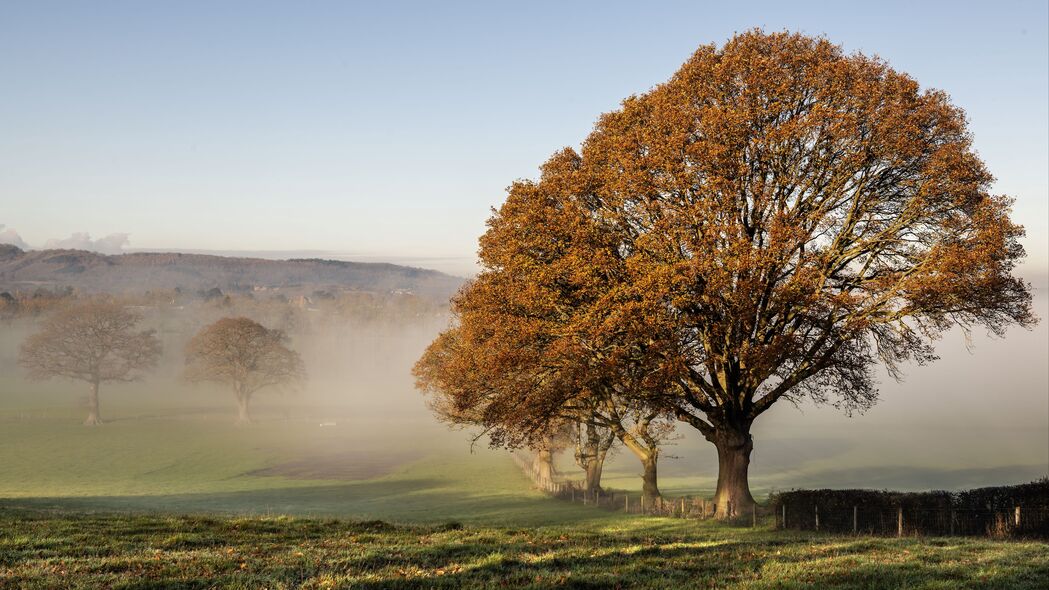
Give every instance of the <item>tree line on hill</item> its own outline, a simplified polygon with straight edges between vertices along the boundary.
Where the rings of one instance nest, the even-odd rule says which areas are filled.
[[[306,288],[325,286],[358,291],[384,292],[407,291],[438,301],[444,301],[461,286],[462,279],[431,270],[384,263],[368,263],[315,259],[278,260],[170,252],[139,252],[111,255],[81,250],[23,250],[12,245],[0,244],[0,291],[11,291],[39,286],[54,288],[68,286],[86,293],[140,292],[145,290],[164,291],[179,287],[189,292],[218,288],[227,293],[243,292],[260,286]]]
[[[383,293],[325,288],[308,290],[298,289],[262,289],[226,293],[216,287],[190,292],[179,288],[108,294],[126,305],[157,314],[173,314],[192,318],[191,311],[202,317],[219,313],[234,313],[263,319],[268,323],[289,332],[308,329],[314,323],[327,323],[341,321],[382,326],[408,323],[422,318],[443,316],[447,311],[447,304],[430,298],[409,293]],[[0,321],[14,321],[44,317],[66,306],[91,299],[97,296],[67,286],[53,289],[43,288],[0,292]]]

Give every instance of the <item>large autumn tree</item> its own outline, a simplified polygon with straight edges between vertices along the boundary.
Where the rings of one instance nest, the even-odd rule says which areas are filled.
[[[117,301],[94,300],[66,305],[45,320],[41,330],[28,338],[21,347],[20,362],[32,378],[41,379],[60,377],[85,382],[90,385],[86,425],[102,425],[99,402],[99,388],[102,383],[134,381],[142,377],[144,371],[155,366],[161,352],[161,345],[153,330],[137,330],[142,317]]]
[[[228,386],[233,392],[238,405],[237,424],[246,424],[251,422],[249,411],[251,399],[261,389],[292,385],[305,379],[305,369],[299,354],[287,346],[288,337],[281,330],[270,329],[247,317],[231,317],[221,319],[204,328],[187,344],[185,352],[185,378],[192,382],[210,381]]]
[[[981,328],[1002,336],[1010,325],[1033,325],[1029,287],[1011,273],[1024,252],[1018,241],[1024,230],[1009,219],[1011,199],[991,193],[992,176],[974,152],[964,115],[942,91],[926,89],[877,58],[845,53],[831,42],[795,34],[750,32],[736,36],[722,47],[702,46],[669,81],[602,117],[580,153],[560,152],[548,162],[538,183],[517,182],[480,243],[483,272],[458,300],[461,348],[477,375],[498,374],[503,381],[463,381],[451,388],[462,407],[483,407],[487,424],[500,424],[500,433],[532,432],[547,416],[578,407],[659,408],[695,428],[718,449],[719,473],[715,500],[719,516],[729,516],[753,503],[748,484],[753,422],[780,400],[830,402],[849,411],[863,411],[878,399],[874,369],[880,364],[898,379],[904,363],[934,360],[933,342],[948,330]]]
[[[669,81],[602,117],[582,148],[581,189],[571,200],[585,203],[594,224],[614,235],[627,272],[619,292],[662,331],[669,325],[675,335],[666,362],[676,374],[677,389],[668,393],[669,408],[718,448],[719,475],[715,501],[722,516],[753,503],[748,484],[753,422],[781,399],[831,401],[848,410],[865,410],[878,398],[873,370],[880,362],[896,377],[903,363],[934,360],[932,342],[949,329],[980,327],[1001,336],[1010,325],[1032,325],[1029,287],[1011,273],[1024,252],[1018,241],[1024,230],[1009,219],[1011,199],[991,193],[992,177],[973,149],[964,114],[942,91],[921,88],[918,82],[876,58],[846,53],[827,40],[794,34],[753,31],[734,37],[722,47],[702,46]]]

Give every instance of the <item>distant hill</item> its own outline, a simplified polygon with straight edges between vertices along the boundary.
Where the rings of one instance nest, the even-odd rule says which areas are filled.
[[[148,252],[107,255],[81,250],[24,250],[10,245],[0,245],[0,291],[25,291],[42,287],[52,289],[69,287],[85,292],[140,293],[144,291],[179,288],[186,292],[216,288],[226,291],[270,290],[309,291],[320,289],[348,289],[376,292],[402,291],[443,300],[454,294],[464,280],[436,271],[384,263],[367,263],[314,259],[271,260],[266,259],[178,253],[152,253]]]

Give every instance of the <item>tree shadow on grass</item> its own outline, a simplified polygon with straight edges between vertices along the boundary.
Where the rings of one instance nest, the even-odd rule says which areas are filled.
[[[946,568],[916,560],[896,564],[890,559],[877,563],[856,563],[852,560],[827,564],[817,556],[802,552],[791,554],[774,554],[758,544],[738,543],[634,547],[613,541],[610,546],[592,548],[570,545],[560,550],[548,547],[501,547],[498,553],[486,546],[461,546],[451,555],[439,550],[425,550],[394,556],[376,556],[347,562],[345,572],[373,570],[401,572],[417,568],[433,570],[473,559],[465,567],[444,575],[410,579],[398,579],[395,574],[386,579],[353,582],[352,587],[369,589],[482,587],[492,585],[519,588],[626,588],[635,586],[673,588],[685,587],[752,588],[863,588],[867,589],[912,587],[959,588],[1042,588],[1049,568],[1044,561],[1029,567],[1015,561],[989,568],[969,566]]]
[[[379,522],[273,518],[260,519],[146,515],[122,518],[96,514],[51,517],[31,511],[24,513],[0,511],[0,522],[7,522],[14,540],[5,545],[3,565],[21,577],[10,581],[40,582],[32,574],[39,571],[44,582],[57,580],[49,570],[33,569],[61,562],[77,566],[86,586],[103,582],[114,587],[144,588],[193,587],[205,578],[209,587],[294,587],[327,579],[337,587],[369,588],[548,587],[604,588],[608,587],[833,588],[1039,588],[1049,572],[1049,544],[957,540],[951,543],[822,535],[802,535],[764,530],[739,531],[701,522],[686,530],[671,522],[645,521],[656,528],[608,532],[570,528],[482,528],[447,526],[402,526]]]
[[[520,493],[463,492],[448,489],[448,481],[430,478],[412,478],[298,485],[238,491],[148,495],[41,497],[0,499],[0,506],[33,508],[42,510],[147,513],[245,515],[293,515],[297,516],[378,519],[409,523],[430,523],[454,520],[479,523],[531,525],[603,522],[615,518],[615,513],[557,502],[540,495]]]

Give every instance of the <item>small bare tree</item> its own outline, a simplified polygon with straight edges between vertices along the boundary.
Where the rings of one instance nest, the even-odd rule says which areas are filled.
[[[99,411],[99,385],[104,382],[127,382],[140,378],[143,371],[156,365],[162,348],[153,330],[134,331],[142,317],[115,301],[92,301],[63,308],[46,320],[41,331],[25,340],[21,349],[20,362],[32,378],[41,379],[60,377],[87,382],[91,385],[86,425],[97,425],[102,423]]]
[[[247,317],[222,318],[203,329],[187,344],[185,376],[191,382],[209,381],[228,385],[233,389],[238,403],[238,424],[250,423],[249,404],[254,393],[263,388],[294,384],[305,378],[304,367],[299,354],[286,346],[287,338],[283,331],[269,329]]]

